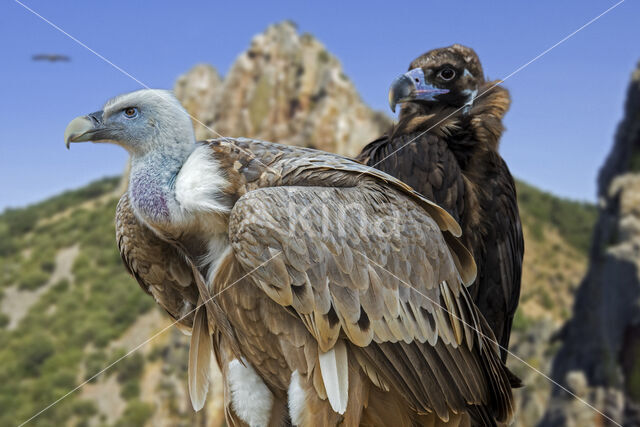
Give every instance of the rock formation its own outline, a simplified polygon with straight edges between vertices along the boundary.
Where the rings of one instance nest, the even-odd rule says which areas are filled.
[[[380,135],[391,123],[388,116],[371,110],[360,98],[353,84],[343,72],[339,62],[322,44],[309,34],[299,35],[294,24],[288,21],[269,27],[265,32],[254,36],[249,48],[238,57],[223,81],[212,66],[198,65],[179,78],[175,86],[175,93],[193,117],[198,139],[221,136],[244,136],[308,147],[349,155],[356,155],[363,145]]]
[[[193,120],[197,139],[204,139],[212,137],[212,132],[206,128],[205,123],[213,124],[215,116],[216,106],[221,91],[222,79],[214,67],[208,64],[198,64],[192,68],[189,72],[180,76],[177,80],[174,86],[174,93],[191,115],[198,120]]]
[[[628,89],[624,118],[618,128],[613,148],[600,172],[598,183],[599,217],[593,235],[588,272],[576,294],[573,317],[565,326],[559,335],[562,345],[554,361],[552,373],[555,380],[597,408],[600,414],[558,388],[554,389],[547,414],[541,425],[545,426],[594,425],[615,425],[608,417],[625,426],[640,426],[640,107],[640,64],[638,64]]]

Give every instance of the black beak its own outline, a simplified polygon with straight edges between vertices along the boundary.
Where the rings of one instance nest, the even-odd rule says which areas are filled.
[[[389,91],[389,104],[392,111],[395,112],[395,108],[398,103],[413,101],[437,101],[436,96],[448,93],[449,89],[444,89],[438,88],[428,83],[425,78],[424,71],[420,68],[415,68],[400,76],[393,81]]]
[[[393,81],[388,94],[389,105],[393,113],[395,113],[396,105],[399,103],[407,101],[412,99],[416,89],[413,80],[409,77],[405,75],[401,75]]]
[[[105,130],[103,123],[103,111],[98,111],[88,115],[77,117],[70,122],[66,128],[64,136],[66,147],[69,149],[71,142],[80,142],[103,139],[100,134]]]

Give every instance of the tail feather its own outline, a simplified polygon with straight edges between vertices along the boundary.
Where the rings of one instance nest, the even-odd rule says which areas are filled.
[[[198,411],[203,408],[209,388],[210,376],[210,370],[213,347],[212,337],[209,331],[206,310],[204,307],[199,307],[196,311],[193,324],[189,354],[188,375],[188,387],[192,405],[194,410]]]
[[[347,349],[345,344],[342,340],[338,340],[332,349],[324,353],[319,352],[319,361],[322,378],[327,394],[327,396],[333,410],[342,415],[346,410],[348,402],[348,366]]]

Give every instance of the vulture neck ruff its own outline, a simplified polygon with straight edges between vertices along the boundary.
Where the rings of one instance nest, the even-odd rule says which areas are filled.
[[[461,129],[460,123],[468,118],[461,109],[447,106],[435,105],[427,109],[420,106],[411,105],[401,113],[398,123],[393,128],[391,134],[392,138],[398,135],[419,132],[434,134],[441,137],[447,137],[456,133]]]
[[[508,91],[499,85],[500,81],[486,81],[475,91],[469,95],[474,101],[468,110],[449,106],[435,105],[428,109],[424,109],[423,106],[408,104],[404,107],[400,115],[398,123],[392,128],[390,134],[392,138],[401,134],[418,133],[430,133],[451,141],[451,137],[466,133],[475,141],[483,144],[486,148],[497,151],[500,138],[504,129],[501,121],[509,108],[510,104],[510,99]]]
[[[211,151],[207,145],[186,144],[172,147],[163,146],[164,149],[154,151],[141,157],[133,155],[129,190],[135,211],[139,218],[157,230],[171,235],[174,228],[188,229],[193,232],[201,235],[204,239],[223,232],[226,227],[226,218],[232,206],[224,191],[228,183]]]

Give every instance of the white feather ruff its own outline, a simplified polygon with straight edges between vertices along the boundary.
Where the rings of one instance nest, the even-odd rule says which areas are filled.
[[[204,145],[196,148],[186,160],[176,178],[175,189],[176,198],[182,210],[191,213],[205,212],[228,213],[231,207],[223,202],[223,189],[229,184],[220,169],[218,164],[211,154],[211,149]]]

